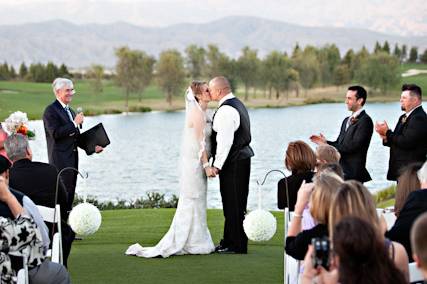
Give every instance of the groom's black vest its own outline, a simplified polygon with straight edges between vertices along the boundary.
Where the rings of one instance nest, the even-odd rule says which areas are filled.
[[[246,159],[255,155],[252,149],[249,145],[251,141],[250,122],[249,116],[247,110],[241,101],[235,97],[225,101],[218,109],[226,105],[230,106],[234,108],[238,111],[240,118],[240,124],[238,128],[234,133],[234,137],[233,142],[226,160],[223,166],[223,168],[227,166],[227,164],[240,160]],[[217,134],[218,133],[212,130],[211,141],[212,139],[212,158],[213,156],[215,159],[217,144],[216,138]],[[215,112],[213,119],[215,118]]]

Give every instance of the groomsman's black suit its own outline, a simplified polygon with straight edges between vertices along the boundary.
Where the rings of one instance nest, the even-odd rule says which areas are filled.
[[[55,100],[52,104],[47,107],[43,115],[43,119],[47,143],[49,163],[57,168],[58,172],[67,167],[71,167],[78,168],[78,153],[77,149],[79,130],[74,124],[67,113],[58,100]],[[72,204],[74,197],[77,175],[76,171],[70,170],[66,170],[61,174],[61,178],[64,184],[68,194],[68,205],[67,210],[71,210]],[[75,112],[71,109],[70,111],[74,120]]]
[[[246,211],[249,183],[251,163],[251,157],[254,156],[254,152],[249,145],[251,141],[250,122],[249,116],[247,110],[243,104],[237,97],[225,100],[219,108],[227,105],[236,109],[240,117],[240,125],[234,133],[233,143],[226,159],[219,174],[221,195],[225,220],[223,238],[220,243],[221,247],[226,248],[238,253],[247,253],[247,247],[248,239],[243,228],[243,222]],[[211,138],[212,140],[212,156],[215,157],[217,145],[216,138],[217,134],[213,129]]]
[[[22,160],[15,161],[10,169],[9,186],[23,193],[31,199],[36,205],[40,205],[48,207],[55,207],[55,196],[57,175],[57,171],[55,167],[45,163],[37,162],[33,162],[28,159],[20,159]],[[60,181],[58,191],[58,203],[61,207],[62,233],[64,265],[67,265],[67,259],[71,249],[71,245],[74,238],[74,234],[67,223],[68,216],[67,207],[67,194],[63,184]],[[52,224],[46,223],[50,233],[49,235],[52,242]]]
[[[421,105],[413,110],[413,111],[406,119],[406,114],[402,115],[399,119],[394,131],[388,130],[386,134],[387,139],[383,144],[390,147],[390,151],[389,168],[387,176],[387,180],[397,180],[400,174],[399,171],[405,166],[414,162],[419,162],[423,163],[426,159],[427,149],[427,116]]]
[[[328,144],[334,146],[339,152],[341,156],[340,163],[343,169],[345,180],[354,179],[362,182],[366,182],[372,180],[366,168],[366,158],[373,131],[373,122],[369,115],[363,110],[357,117],[352,119],[346,131],[347,121],[351,118],[349,117],[345,118],[342,124],[339,136],[336,141],[327,141]]]

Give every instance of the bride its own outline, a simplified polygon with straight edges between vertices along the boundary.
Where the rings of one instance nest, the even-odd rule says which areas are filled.
[[[210,148],[211,120],[206,113],[208,103],[211,99],[207,84],[204,82],[192,82],[186,93],[186,108],[185,123],[181,151],[180,164],[179,199],[176,212],[169,230],[155,247],[143,247],[138,244],[131,245],[127,250],[126,254],[149,258],[154,257],[168,257],[172,255],[195,254],[208,254],[214,251],[215,247],[212,240],[207,224],[206,212],[207,204],[207,174],[210,169],[208,161],[208,155]]]

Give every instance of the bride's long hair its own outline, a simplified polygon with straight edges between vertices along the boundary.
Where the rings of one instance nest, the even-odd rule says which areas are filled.
[[[201,95],[203,93],[202,86],[207,84],[206,82],[202,81],[192,81],[190,87],[194,95],[195,100],[198,102],[199,102],[199,100],[196,95]]]

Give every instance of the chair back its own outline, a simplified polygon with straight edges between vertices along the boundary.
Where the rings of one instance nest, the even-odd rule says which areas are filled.
[[[52,262],[63,264],[62,237],[61,216],[60,205],[58,204],[53,208],[37,205],[40,214],[45,222],[57,224],[58,233],[57,231],[53,236],[52,241],[52,249],[47,251],[47,256],[50,257]]]
[[[409,263],[409,273],[410,283],[425,283],[423,282],[424,280],[423,275],[422,273],[416,265],[415,261],[411,263]]]

